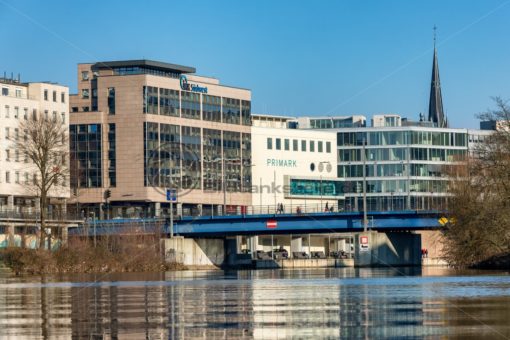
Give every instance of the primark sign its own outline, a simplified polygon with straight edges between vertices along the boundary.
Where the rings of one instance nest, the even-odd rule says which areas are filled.
[[[284,159],[280,159],[268,158],[266,161],[266,166],[279,167],[290,167],[294,168],[297,167],[297,162],[296,160]]]
[[[187,76],[185,75],[181,75],[180,78],[180,86],[182,90],[194,92],[203,93],[208,93],[208,88],[195,84],[188,82]]]

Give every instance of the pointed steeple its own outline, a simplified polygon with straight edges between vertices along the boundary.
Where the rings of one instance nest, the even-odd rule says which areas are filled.
[[[443,107],[441,90],[439,72],[437,53],[436,44],[436,28],[434,25],[434,51],[432,72],[431,87],[429,103],[429,113],[428,120],[433,122],[435,126],[440,127],[447,127],[448,125],[444,114]]]

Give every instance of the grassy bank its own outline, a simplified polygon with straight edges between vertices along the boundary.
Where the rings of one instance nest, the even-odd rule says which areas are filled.
[[[69,241],[67,245],[55,251],[51,252],[44,250],[11,247],[0,250],[0,260],[7,267],[17,274],[29,274],[34,275],[60,273],[100,273],[123,272],[154,272],[186,269],[180,264],[168,265],[161,257],[157,240],[125,238],[103,240],[94,247],[92,242],[77,239]]]

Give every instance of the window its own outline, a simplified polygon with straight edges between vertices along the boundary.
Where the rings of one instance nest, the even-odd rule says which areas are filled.
[[[267,138],[267,149],[270,150],[273,148],[272,145],[272,138],[268,137],[270,138]]]
[[[8,96],[9,94],[9,88],[5,87],[2,87],[2,96]]]
[[[71,110],[73,112],[78,112],[79,110],[79,108],[77,107],[72,107]]]
[[[16,171],[15,174],[15,183],[18,184],[20,183],[20,175],[19,171]]]
[[[294,138],[293,143],[293,151],[298,151],[298,140],[295,140]]]
[[[318,141],[318,152],[323,152],[323,143],[322,141]]]
[[[14,132],[15,130],[15,140],[18,140],[19,136],[19,129],[17,128],[15,128]]]
[[[5,107],[5,117],[8,118],[9,118],[10,114],[10,108],[7,104]]]
[[[89,79],[89,72],[87,71],[82,71],[81,73],[82,81],[88,81]]]
[[[82,111],[85,112],[89,112],[89,107],[88,106],[84,106],[83,108],[82,106]]]
[[[19,117],[19,107],[15,107],[14,110],[14,118],[18,119]]]
[[[53,122],[56,122],[57,120],[57,113],[58,112],[54,111],[53,110],[52,115]]]
[[[66,122],[65,112],[62,112],[61,115],[61,120],[62,124],[65,124]]]
[[[18,162],[19,162],[19,150],[15,150],[15,161]]]
[[[10,131],[9,127],[6,127],[5,130],[5,139],[9,139],[10,137]]]
[[[47,120],[49,119],[48,110],[45,110],[44,113],[44,119]]]
[[[290,143],[289,139],[285,139],[284,142],[284,149],[287,151],[291,150],[290,149]]]
[[[89,97],[89,89],[82,89],[81,94],[83,99],[88,99]]]
[[[24,120],[27,120],[28,118],[28,108],[24,108]]]
[[[306,146],[307,146],[306,140],[301,140],[301,151],[306,152],[307,148]]]
[[[37,110],[35,109],[33,109],[32,114],[32,118],[34,121],[37,120]]]
[[[48,101],[48,90],[45,89],[44,92],[44,100],[47,101]]]
[[[6,149],[6,161],[10,161],[10,150],[8,149]]]
[[[6,183],[10,183],[10,172],[8,171],[6,171],[5,176]]]
[[[331,153],[331,142],[326,142],[326,151],[327,153]]]
[[[310,141],[309,145],[310,144],[309,150],[310,148],[310,152],[315,152],[315,141]]]
[[[275,146],[276,148],[276,150],[281,150],[281,139],[279,138],[274,139],[276,140]]]
[[[61,92],[61,103],[65,103],[65,92]]]
[[[112,88],[108,88],[108,94],[107,92],[108,98],[107,97],[108,108],[108,114],[114,115],[115,113],[115,88],[111,87]]]
[[[15,95],[17,98],[21,98],[22,94],[22,90],[20,89],[16,89],[15,91]]]
[[[53,102],[57,102],[57,91],[53,91],[52,94]]]

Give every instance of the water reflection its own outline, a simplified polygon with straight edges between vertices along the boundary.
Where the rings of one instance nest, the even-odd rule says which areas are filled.
[[[11,336],[22,338],[123,338],[144,339],[235,338],[241,339],[292,338],[333,338],[344,337],[377,338],[467,336],[510,337],[510,277],[504,273],[454,272],[442,269],[426,270],[405,268],[391,269],[328,269],[247,271],[203,271],[154,274],[80,275],[39,278],[18,278],[0,273],[0,338]]]

